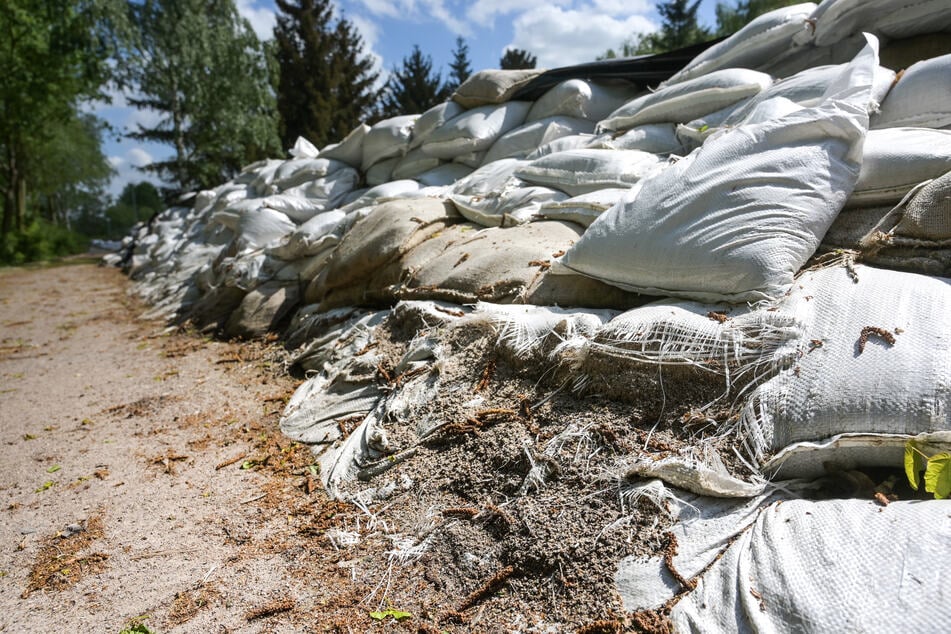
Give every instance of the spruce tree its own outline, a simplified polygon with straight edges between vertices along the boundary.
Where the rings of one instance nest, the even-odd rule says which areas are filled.
[[[381,115],[386,118],[400,115],[421,113],[446,100],[450,94],[441,85],[439,73],[433,73],[431,57],[422,53],[418,45],[414,45],[411,54],[404,58],[400,68],[394,68],[384,90],[381,102]]]
[[[721,37],[730,35],[739,30],[749,22],[758,16],[778,8],[798,4],[798,0],[738,0],[735,4],[729,5],[723,2],[718,2],[716,6],[717,29],[715,35]]]
[[[456,37],[456,46],[453,52],[453,60],[449,66],[449,76],[443,89],[449,94],[455,91],[472,73],[471,63],[469,59],[469,48],[462,37]]]
[[[277,100],[281,121],[281,137],[284,147],[291,147],[298,136],[303,136],[318,147],[340,140],[361,121],[371,116],[379,92],[374,87],[379,74],[373,72],[373,62],[363,51],[363,42],[352,23],[344,19],[335,20],[331,0],[275,0],[279,10],[275,31],[275,53],[278,67]]]
[[[504,70],[532,69],[536,68],[537,58],[528,51],[523,49],[511,48],[507,48],[500,60],[500,68]]]

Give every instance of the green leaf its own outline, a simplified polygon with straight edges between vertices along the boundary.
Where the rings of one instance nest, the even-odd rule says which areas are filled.
[[[924,474],[925,490],[934,494],[935,499],[943,499],[951,496],[951,453],[945,452],[930,457]]]
[[[920,450],[916,442],[912,440],[908,440],[905,445],[904,462],[906,476],[911,486],[914,490],[918,490],[919,486],[919,473],[925,469],[927,459]]]
[[[54,473],[60,470],[62,468],[58,465],[54,465],[47,468],[47,473]]]
[[[49,480],[45,482],[45,483],[35,490],[36,493],[40,493],[47,490],[51,488],[56,484],[55,481]]]
[[[386,615],[384,612],[380,611],[377,611],[373,612],[369,612],[369,616],[374,619],[377,620],[382,620],[384,619]]]
[[[411,613],[390,608],[382,611],[369,612],[370,617],[376,620],[382,620],[388,617],[392,617],[398,621],[412,617]]]

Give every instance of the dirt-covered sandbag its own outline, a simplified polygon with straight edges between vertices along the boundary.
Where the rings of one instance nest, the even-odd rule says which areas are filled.
[[[452,203],[426,198],[408,200],[399,200],[378,205],[367,216],[356,222],[344,236],[326,267],[308,288],[305,299],[307,303],[316,303],[334,290],[357,284],[362,280],[369,278],[377,270],[408,252],[415,246],[446,226],[462,220]]]
[[[505,158],[523,158],[534,151],[540,146],[566,136],[593,132],[595,124],[591,121],[565,116],[554,116],[531,121],[508,132],[495,141],[486,153],[482,164],[487,164]]]
[[[482,301],[544,305],[604,307],[628,306],[644,300],[599,283],[592,285],[581,276],[563,278],[550,276],[548,270],[552,259],[571,245],[581,234],[582,228],[571,223],[552,221],[541,221],[509,228],[489,228],[471,232],[466,239],[453,242],[424,265],[415,269],[399,294],[402,299],[436,299],[460,304]]]
[[[450,99],[468,109],[477,108],[481,106],[499,104],[509,101],[514,94],[544,70],[538,69],[508,70],[500,70],[488,69],[471,74],[456,90]]]
[[[628,197],[593,222],[580,240],[557,265],[633,291],[711,301],[745,301],[781,296],[791,286],[794,275],[811,256],[850,194],[858,177],[868,120],[867,106],[877,62],[877,43],[873,38],[830,89],[828,98],[820,104],[762,124],[741,126],[708,139],[701,148],[645,181],[636,197]]]
[[[651,123],[683,123],[725,107],[752,96],[769,87],[772,83],[771,77],[761,72],[744,69],[724,69],[699,77],[663,87],[656,91],[635,99],[620,107],[599,123],[599,129],[617,131]]]
[[[871,119],[871,127],[877,129],[882,128],[906,126],[938,128],[951,128],[951,83],[948,79],[951,75],[951,54],[916,62],[903,72],[881,105],[881,111]],[[951,12],[946,10],[950,17]]]
[[[260,336],[275,328],[280,322],[298,303],[300,293],[299,284],[280,281],[273,281],[262,284],[245,295],[240,304],[231,314],[225,323],[224,330],[228,336],[247,338]]]
[[[526,119],[530,121],[556,116],[563,116],[584,119],[594,122],[602,120],[619,107],[637,96],[641,91],[637,85],[624,81],[611,83],[591,81],[582,79],[569,79],[558,84],[550,89],[535,101]]]
[[[422,152],[427,155],[443,159],[452,159],[467,154],[487,151],[499,137],[522,124],[532,103],[523,101],[512,101],[498,105],[489,105],[471,109],[457,116],[432,132],[421,146]]]
[[[579,149],[550,154],[519,166],[513,173],[519,178],[530,183],[556,188],[571,196],[575,196],[603,189],[630,186],[662,169],[666,163],[662,158],[652,153],[633,150]]]
[[[688,63],[685,67],[670,78],[665,85],[670,85],[687,80],[725,68],[746,68],[757,69],[763,62],[788,49],[792,45],[793,36],[806,28],[806,21],[817,7],[815,3],[803,3],[770,11],[755,18],[727,39],[705,50]]]

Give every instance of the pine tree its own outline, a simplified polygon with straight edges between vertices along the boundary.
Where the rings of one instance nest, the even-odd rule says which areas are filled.
[[[514,48],[507,48],[500,60],[500,68],[504,70],[532,69],[536,68],[537,58],[526,50]]]
[[[710,30],[699,25],[697,18],[700,0],[695,0],[692,4],[687,0],[673,0],[658,3],[657,10],[662,19],[661,29],[657,32],[639,37],[636,43],[636,49],[639,54],[666,52],[706,41],[711,38]]]
[[[291,147],[298,136],[303,136],[318,147],[340,140],[361,121],[371,116],[378,97],[375,86],[379,74],[373,72],[373,61],[363,51],[363,42],[352,23],[344,19],[335,20],[331,0],[276,0],[279,11],[275,31],[275,53],[278,67],[277,100],[281,121],[281,137],[284,147]]]
[[[469,59],[469,48],[462,37],[456,37],[456,46],[453,52],[453,60],[449,66],[450,70],[448,79],[444,87],[444,91],[450,94],[456,90],[472,73],[471,63]]]
[[[411,54],[403,59],[402,68],[394,68],[384,90],[381,102],[381,115],[386,118],[400,115],[421,113],[446,100],[450,94],[441,85],[439,73],[433,73],[431,57],[422,53],[418,45],[414,45]]]
[[[170,160],[153,163],[145,168],[171,181],[173,192],[214,186],[236,174],[243,164],[280,152],[276,130],[276,114],[264,50],[247,21],[240,17],[233,0],[146,0],[140,5],[130,5],[139,33],[138,41],[125,63],[138,95],[128,99],[133,106],[155,110],[162,114],[161,122],[151,127],[140,126],[129,137],[172,145],[176,153]]]

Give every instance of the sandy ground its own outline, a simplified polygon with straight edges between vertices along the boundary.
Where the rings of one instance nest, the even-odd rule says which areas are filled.
[[[324,501],[309,473],[310,452],[290,444],[277,430],[277,415],[298,382],[284,373],[274,345],[218,342],[168,331],[163,324],[135,319],[142,309],[126,296],[127,281],[120,272],[85,263],[48,268],[0,270],[0,596],[0,632],[119,632],[123,630],[165,632],[295,632],[338,628],[325,607],[338,589],[314,583],[310,569],[321,566],[322,551],[301,537]],[[352,613],[369,622],[365,608]],[[355,603],[337,600],[337,608]]]

